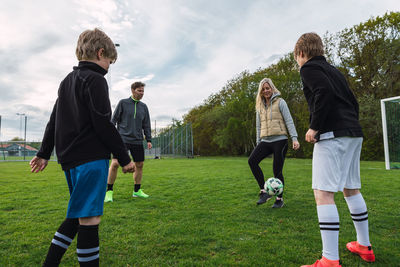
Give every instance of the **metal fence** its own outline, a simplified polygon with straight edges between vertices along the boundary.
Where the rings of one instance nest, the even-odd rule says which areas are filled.
[[[169,157],[184,157],[193,158],[193,140],[192,127],[190,123],[177,126],[172,126],[168,128],[162,129],[158,135],[153,139],[153,146],[155,149],[155,158],[164,156]]]
[[[0,161],[30,161],[36,154],[40,147],[41,142],[35,142],[13,141],[0,141]],[[56,160],[54,151],[50,160]]]
[[[173,126],[160,130],[159,134],[156,134],[152,141],[152,149],[147,149],[146,141],[144,141],[145,153],[145,157],[158,159],[162,157],[184,157],[193,158],[193,137],[191,123],[178,126]],[[41,145],[41,142],[8,141],[0,141],[0,161],[30,161],[35,156]],[[50,159],[54,161],[57,160],[55,152],[54,150]]]

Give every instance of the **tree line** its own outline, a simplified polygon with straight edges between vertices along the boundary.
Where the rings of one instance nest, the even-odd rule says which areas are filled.
[[[309,125],[309,114],[307,104],[302,91],[302,85],[298,67],[290,51],[276,63],[265,68],[261,68],[252,73],[246,70],[230,80],[225,85],[218,93],[210,95],[203,103],[191,109],[183,118],[183,123],[192,123],[194,142],[194,153],[200,155],[249,155],[256,145],[255,118],[255,102],[259,81],[266,77],[271,78],[276,86],[281,92],[289,107],[298,132],[301,149],[297,151],[289,150],[288,157],[310,158],[312,154],[312,145],[305,142],[304,137]],[[400,95],[400,12],[389,12],[380,17],[371,18],[367,21],[333,34],[327,32],[323,37],[327,60],[339,69],[344,74],[360,104],[360,122],[363,128],[364,136],[362,159],[367,160],[380,160],[384,159],[380,106],[380,99]]]

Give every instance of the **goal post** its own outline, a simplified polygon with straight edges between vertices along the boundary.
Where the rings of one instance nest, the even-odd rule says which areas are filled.
[[[387,170],[392,169],[400,169],[400,96],[388,98],[382,99],[381,100],[382,128],[383,132],[384,151],[385,157],[385,167]]]

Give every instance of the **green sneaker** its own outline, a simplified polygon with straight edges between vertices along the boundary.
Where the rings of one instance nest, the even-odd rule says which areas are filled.
[[[106,190],[106,194],[105,197],[104,202],[113,202],[113,191],[111,190],[107,191]]]
[[[133,195],[131,196],[136,197],[147,198],[150,196],[148,195],[145,193],[144,193],[142,189],[140,189],[136,192],[133,192]]]

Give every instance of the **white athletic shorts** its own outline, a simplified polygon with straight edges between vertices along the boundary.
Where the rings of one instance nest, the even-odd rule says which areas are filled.
[[[312,165],[312,189],[316,189],[325,191],[334,192],[343,191],[344,188],[351,189],[361,189],[360,170],[360,157],[363,138],[361,137],[337,137],[335,138],[321,140],[314,145]]]

